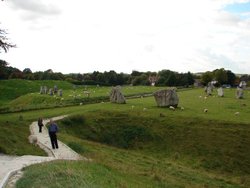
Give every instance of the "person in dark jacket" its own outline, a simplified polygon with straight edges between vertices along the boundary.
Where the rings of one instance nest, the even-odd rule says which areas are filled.
[[[57,148],[58,149],[57,135],[56,134],[58,131],[58,127],[56,123],[52,120],[51,119],[49,125],[48,129],[51,142],[52,147],[53,149]]]
[[[43,120],[40,116],[38,120],[39,133],[43,132],[42,131],[43,124]]]

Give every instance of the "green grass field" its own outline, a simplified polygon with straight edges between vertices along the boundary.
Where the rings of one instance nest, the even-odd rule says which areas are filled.
[[[105,101],[109,101],[109,94],[111,90],[111,87],[93,86],[75,86],[65,81],[50,81],[46,80],[42,81],[15,80],[14,80],[0,80],[0,113],[16,112],[21,111],[33,110],[40,109],[45,109],[59,107],[70,106],[82,104],[99,103]],[[151,94],[159,88],[152,87],[138,86],[130,87],[132,86],[125,86],[122,90],[126,97],[139,97],[144,95]],[[47,86],[48,89],[54,87],[54,85],[58,85],[58,89],[63,89],[63,96],[61,97],[57,94],[51,96],[47,94],[40,95],[40,86]],[[86,94],[87,91],[90,94]]]
[[[40,116],[47,118],[69,113],[69,117],[58,122],[60,128],[59,139],[84,156],[92,159],[92,162],[76,161],[58,161],[29,166],[24,169],[24,176],[17,183],[17,187],[66,187],[102,187],[235,187],[250,187],[250,107],[250,92],[245,90],[245,98],[241,100],[235,99],[235,89],[225,89],[225,97],[220,98],[215,95],[206,98],[202,89],[195,89],[178,92],[180,100],[179,108],[174,111],[166,108],[157,108],[153,97],[140,98],[127,100],[127,104],[120,105],[107,102],[103,103],[56,108],[0,114],[0,151],[4,153],[20,155],[26,154],[45,155],[38,147],[28,143],[29,130],[28,125]],[[145,93],[144,89],[140,88],[136,93]],[[207,113],[203,112],[205,108],[209,109]],[[179,109],[182,105],[184,110]]]

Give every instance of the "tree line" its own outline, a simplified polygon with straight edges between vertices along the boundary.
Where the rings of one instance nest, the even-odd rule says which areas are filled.
[[[63,74],[59,72],[54,72],[50,69],[43,71],[32,72],[30,68],[26,68],[22,71],[14,67],[9,66],[7,62],[3,60],[0,60],[0,79],[16,79],[39,80],[65,80],[77,85],[101,85],[105,86],[124,85],[144,85],[167,86],[177,86],[188,87],[193,85],[195,81],[199,81],[201,84],[205,85],[209,82],[213,81],[217,81],[218,85],[228,84],[232,86],[235,86],[239,84],[239,82],[243,80],[247,82],[250,81],[250,75],[241,75],[241,77],[235,75],[232,71],[223,69],[223,68],[210,71],[200,74],[193,74],[189,72],[185,73],[179,73],[174,71],[168,70],[163,70],[156,72],[141,72],[133,70],[131,74],[121,73],[117,73],[112,70],[103,72],[95,71],[91,73],[87,73],[81,74],[82,73]]]
[[[249,82],[250,80],[250,75],[244,74],[246,75],[238,75],[238,76],[231,71],[230,70],[226,70],[223,68],[219,69],[216,69],[212,71],[208,71],[202,74],[201,77],[201,81],[203,85],[207,85],[209,82],[213,81],[217,81],[216,85],[219,86],[224,85],[237,86],[242,81]]]
[[[50,69],[44,71],[32,72],[30,68],[26,68],[22,71],[14,67],[8,66],[7,62],[3,60],[0,60],[0,79],[16,79],[39,80],[65,80],[77,85],[101,85],[105,86],[122,85],[148,85],[165,86],[163,85],[170,86],[185,86],[192,85],[194,81],[194,77],[190,72],[186,73],[179,73],[168,70],[164,70],[157,72],[144,72],[134,71],[130,74],[122,73],[117,73],[112,70],[103,72],[95,71],[92,73],[86,73],[82,74],[78,73],[67,74],[63,74],[59,72],[54,72]]]

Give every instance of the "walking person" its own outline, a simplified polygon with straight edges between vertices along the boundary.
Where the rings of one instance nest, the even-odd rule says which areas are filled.
[[[58,131],[58,127],[56,123],[52,120],[51,119],[49,125],[48,129],[51,142],[52,147],[53,149],[57,148],[58,149],[57,135],[56,134]]]
[[[43,120],[41,116],[40,118],[39,116],[38,121],[39,133],[43,132],[42,131],[43,124]]]

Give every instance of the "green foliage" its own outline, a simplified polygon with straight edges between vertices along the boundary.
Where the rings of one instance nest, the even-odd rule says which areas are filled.
[[[159,76],[158,82],[157,80],[156,85],[161,86],[186,86],[193,85],[194,81],[194,77],[193,76],[190,72],[186,73],[179,73],[168,70],[162,70],[161,72],[160,70],[158,74]]]
[[[6,52],[10,49],[9,48],[17,47],[15,45],[10,43],[8,38],[6,37],[7,33],[6,30],[0,28],[0,52],[1,54],[2,50],[5,52]]]

